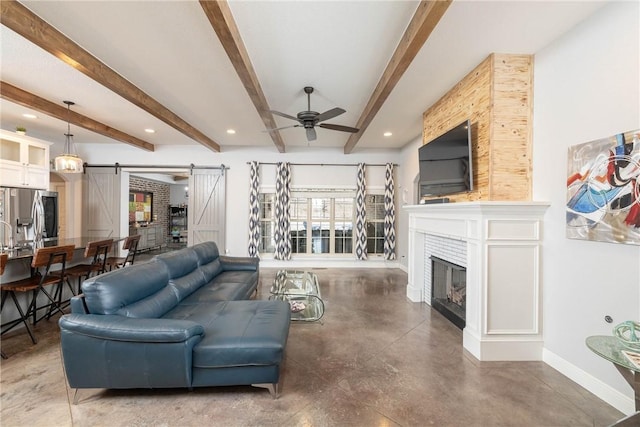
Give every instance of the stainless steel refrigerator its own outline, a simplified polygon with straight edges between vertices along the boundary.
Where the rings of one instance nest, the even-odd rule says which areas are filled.
[[[0,187],[0,246],[7,248],[25,246],[37,240],[49,241],[58,238],[58,192],[20,188]]]

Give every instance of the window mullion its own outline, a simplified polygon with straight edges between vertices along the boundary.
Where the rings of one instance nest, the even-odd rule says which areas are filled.
[[[306,230],[307,236],[307,241],[306,254],[312,254],[313,238],[312,233],[313,225],[312,210],[313,212],[312,202],[312,198],[308,197],[306,198],[307,206],[307,226]]]

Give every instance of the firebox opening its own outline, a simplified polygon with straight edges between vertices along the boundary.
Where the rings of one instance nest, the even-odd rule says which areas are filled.
[[[442,314],[459,328],[463,330],[465,326],[466,304],[466,268],[431,255],[432,268],[431,293],[431,306]]]

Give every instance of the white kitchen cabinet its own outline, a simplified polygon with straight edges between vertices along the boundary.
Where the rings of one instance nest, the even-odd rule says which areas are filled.
[[[3,130],[0,130],[0,185],[11,187],[22,187],[38,189],[48,189],[49,185],[49,150],[51,143],[26,136]]]

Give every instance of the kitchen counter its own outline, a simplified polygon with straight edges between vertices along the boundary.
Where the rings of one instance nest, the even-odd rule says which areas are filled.
[[[75,251],[84,250],[88,244],[90,242],[98,240],[107,239],[104,237],[91,237],[87,236],[83,237],[58,239],[43,242],[44,247],[59,245],[61,246],[75,244]],[[23,248],[8,250],[3,251],[9,254],[9,263],[13,260],[32,258],[34,251],[32,244],[30,246]],[[113,237],[114,243],[125,239],[125,237]],[[85,258],[81,255],[79,256],[74,254],[74,260],[81,258]]]
[[[31,264],[34,252],[33,247],[22,248],[6,251],[9,255],[9,259],[4,273],[0,278],[0,285],[9,282],[31,276]],[[49,241],[43,242],[43,246],[70,245],[75,245],[74,255],[72,260],[67,261],[66,266],[68,267],[88,261],[84,256],[84,251],[89,242],[106,239],[101,236],[85,236],[76,238],[62,239],[54,239]],[[2,309],[0,324],[5,325],[20,317],[18,311],[12,304],[6,304]],[[29,303],[27,295],[21,294],[17,295],[18,302],[25,311]],[[40,307],[45,306],[49,301],[40,293],[37,304]],[[62,300],[67,300],[72,296],[69,289],[65,287],[63,290]],[[118,246],[117,242],[125,239],[125,237],[114,237],[114,247]]]

